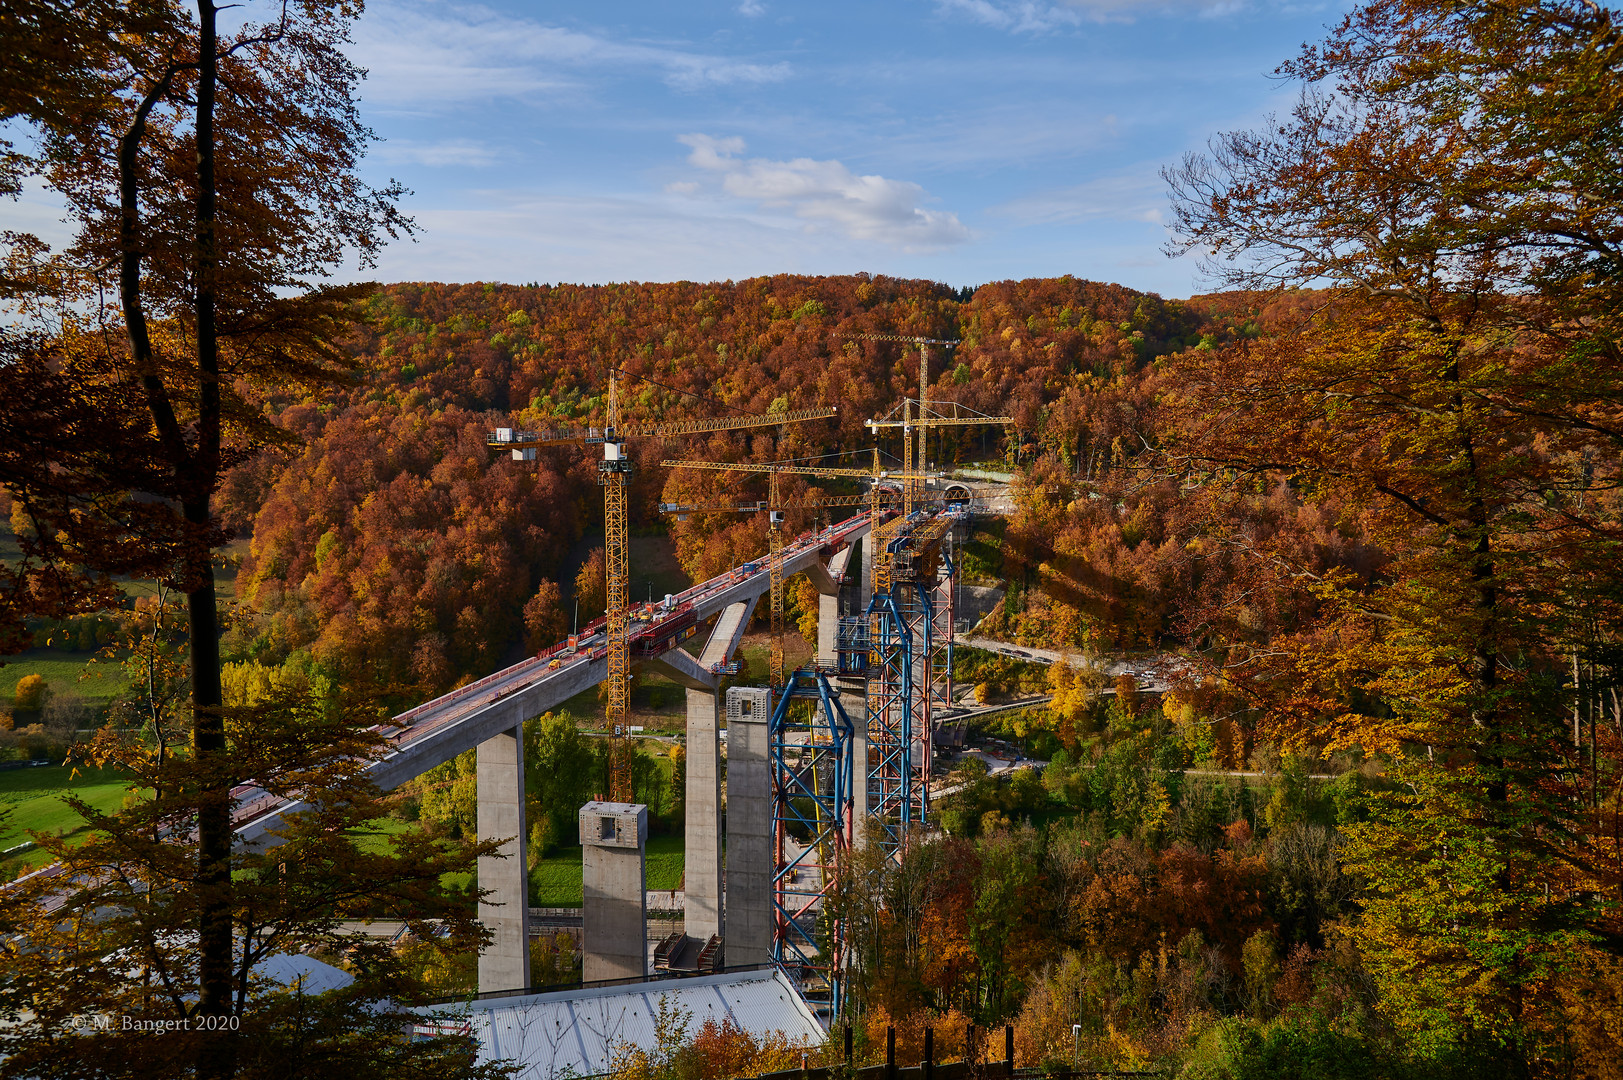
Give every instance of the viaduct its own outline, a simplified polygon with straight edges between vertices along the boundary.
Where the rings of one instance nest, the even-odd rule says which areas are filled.
[[[527,882],[523,724],[607,678],[606,637],[600,628],[569,653],[555,648],[400,714],[390,737],[394,746],[369,768],[372,781],[389,790],[471,749],[477,750],[477,826],[480,839],[508,838],[500,857],[479,860],[479,885],[491,893],[480,903],[480,918],[495,936],[477,965],[480,992],[517,989],[529,986]],[[758,600],[771,586],[765,558],[694,586],[652,611],[646,623],[632,625],[632,650],[651,668],[687,688],[686,864],[686,932],[701,939],[723,932],[719,718],[723,715],[717,668],[734,654]],[[833,664],[840,587],[847,574],[854,543],[871,530],[864,512],[823,530],[803,535],[781,549],[784,576],[805,572],[820,594],[818,660]],[[737,915],[726,943],[730,964],[764,963],[770,959],[770,866],[765,873],[735,874],[727,903]],[[236,834],[241,843],[273,846],[282,815],[305,808],[246,785],[236,791]],[[659,633],[663,621],[703,622],[715,619],[698,659]],[[738,822],[748,833],[770,828],[770,807],[752,799],[734,811],[748,816],[768,815],[765,822]],[[863,716],[860,686],[841,694],[850,715]],[[733,748],[733,767],[749,770],[753,763],[736,760],[744,746]]]

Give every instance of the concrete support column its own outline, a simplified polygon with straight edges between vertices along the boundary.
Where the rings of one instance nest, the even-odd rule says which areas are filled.
[[[852,844],[859,848],[865,844],[869,803],[868,778],[868,723],[866,707],[865,681],[860,678],[844,678],[836,680],[841,705],[853,726],[852,767]]]
[[[869,598],[874,594],[873,553],[875,542],[872,532],[860,539],[861,575],[860,579],[861,601],[862,606],[861,610],[865,611]]]
[[[647,809],[645,805],[594,801],[584,804],[578,814],[583,851],[583,979],[587,982],[623,978],[641,978],[647,975],[646,865]]]
[[[773,875],[775,862],[768,738],[773,697],[768,689],[736,688],[727,691],[728,742],[727,887],[727,932],[725,938],[725,959],[728,966],[770,963],[773,931]]]
[[[838,662],[837,649],[837,637],[840,613],[839,608],[839,596],[837,592],[831,594],[820,594],[819,599],[818,635],[816,662],[818,667],[828,668],[836,666]]]
[[[530,982],[526,848],[527,837],[523,735],[521,724],[478,745],[476,752],[477,822],[479,840],[504,839],[499,852],[502,857],[480,857],[477,866],[479,886],[492,892],[479,902],[479,919],[495,935],[491,943],[478,957],[478,984],[480,992],[527,988]]]
[[[840,612],[840,594],[853,552],[852,547],[848,546],[835,554],[826,568],[819,564],[814,564],[806,569],[807,576],[819,593],[818,636],[816,662],[820,667],[837,666],[837,640]]]
[[[865,680],[859,677],[837,679],[841,703],[853,725],[852,830],[853,844],[858,847],[864,846],[867,830],[869,801],[868,778],[868,724]],[[860,570],[857,593],[852,608],[853,613],[866,617],[867,608],[873,592],[873,564],[874,536],[870,533],[854,543],[860,544],[860,551],[855,557],[859,560]]]
[[[724,933],[721,833],[721,771],[719,747],[719,721],[722,714],[719,692],[720,676],[711,673],[711,666],[729,661],[736,650],[757,602],[754,598],[727,606],[717,617],[711,635],[697,660],[683,665],[687,676],[669,667],[678,654],[668,654],[663,662],[666,670],[687,685],[687,726],[685,798],[685,933],[701,939]]]
[[[703,939],[723,933],[721,835],[720,829],[721,779],[719,755],[719,694],[714,690],[688,689],[685,796],[685,906],[684,929],[687,934]]]

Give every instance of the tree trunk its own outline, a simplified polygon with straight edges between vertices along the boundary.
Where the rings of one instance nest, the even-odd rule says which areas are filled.
[[[209,787],[199,804],[199,995],[197,1013],[205,1017],[227,1017],[232,1011],[233,937],[231,897],[231,820],[230,789],[224,759],[226,752],[219,659],[219,628],[208,538],[211,496],[218,472],[220,437],[220,403],[218,351],[215,322],[215,279],[218,260],[215,238],[214,111],[217,71],[217,12],[211,0],[198,0],[199,26],[196,149],[197,156],[195,317],[198,372],[198,423],[183,509],[188,531],[187,562],[193,713],[193,747]],[[198,1076],[206,1078],[227,1077],[235,1074],[236,1041],[220,1024],[199,1042]]]

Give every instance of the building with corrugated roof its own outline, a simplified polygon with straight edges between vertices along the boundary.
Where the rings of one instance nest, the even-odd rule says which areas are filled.
[[[507,1059],[519,1063],[516,1080],[556,1080],[602,1076],[610,1071],[616,1051],[627,1046],[653,1051],[657,1043],[656,1024],[661,1012],[686,1018],[690,1038],[711,1018],[719,1024],[727,1018],[758,1040],[780,1032],[792,1045],[817,1046],[825,1033],[812,1009],[785,976],[774,966],[708,975],[614,983],[551,992],[483,998],[468,1002],[421,1007],[424,1019],[416,1028],[423,1035],[468,1031],[478,1038],[481,1064]]]

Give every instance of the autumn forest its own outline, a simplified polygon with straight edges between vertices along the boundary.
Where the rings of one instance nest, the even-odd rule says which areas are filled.
[[[490,430],[602,425],[613,368],[625,416],[651,422],[837,406],[826,420],[630,444],[634,602],[764,556],[769,541],[757,514],[661,514],[660,505],[765,499],[764,476],[661,468],[663,457],[867,466],[876,439],[864,423],[920,392],[918,352],[870,335],[934,338],[927,396],[1014,423],[933,429],[930,462],[1007,481],[1007,503],[967,525],[958,568],[990,600],[975,635],[1070,657],[1050,665],[964,647],[952,674],[980,705],[1017,703],[973,722],[968,739],[1026,764],[992,772],[984,755],[941,755],[933,821],[893,860],[869,844],[842,866],[823,917],[842,920],[851,959],[842,1007],[862,1062],[882,1061],[889,1028],[900,1060],[998,1055],[1009,1023],[1021,1068],[1115,1070],[1191,1078],[1623,1077],[1623,120],[1623,20],[1585,0],[1368,0],[1278,71],[1301,95],[1268,129],[1225,133],[1161,172],[1173,221],[1167,254],[1201,259],[1210,290],[1181,300],[1068,276],[955,286],[868,273],[624,284],[331,284],[337,261],[415,232],[399,187],[369,188],[355,171],[370,139],[352,100],[362,75],[340,50],[359,5],[292,4],[267,23],[220,28],[213,4],[26,1],[0,23],[15,68],[0,81],[0,118],[32,135],[0,146],[0,195],[41,183],[62,196],[77,239],[62,250],[9,230],[0,282],[0,653],[0,838],[0,1006],[0,1076],[503,1076],[465,1033],[401,1040],[409,1003],[472,990],[480,927],[472,751],[386,793],[365,777],[395,714],[534,654],[604,613],[604,496],[593,454],[558,446],[525,463],[491,453]],[[526,723],[531,904],[558,894],[581,802],[606,786],[601,696],[592,690]],[[639,670],[632,704],[652,731],[632,770],[671,889],[680,885],[684,754],[676,685]],[[617,1076],[708,1080],[799,1066],[801,1050],[712,1029],[622,1058]],[[249,786],[309,804],[275,853],[232,846],[231,795]],[[210,1018],[210,1029],[167,1041],[71,1032],[72,1017],[114,1006]],[[283,953],[318,955],[354,979],[314,1004],[256,982],[250,959]],[[783,476],[791,534],[820,525],[807,496],[861,493],[856,481]],[[788,624],[815,646],[818,593],[803,576],[786,583]],[[567,940],[532,945],[537,981],[581,977]],[[342,921],[396,918],[412,930],[405,947],[342,937]],[[60,816],[38,818],[28,763],[61,771]],[[745,640],[738,684],[764,678],[764,608]],[[1154,657],[1167,679],[1154,693],[1106,667]]]

